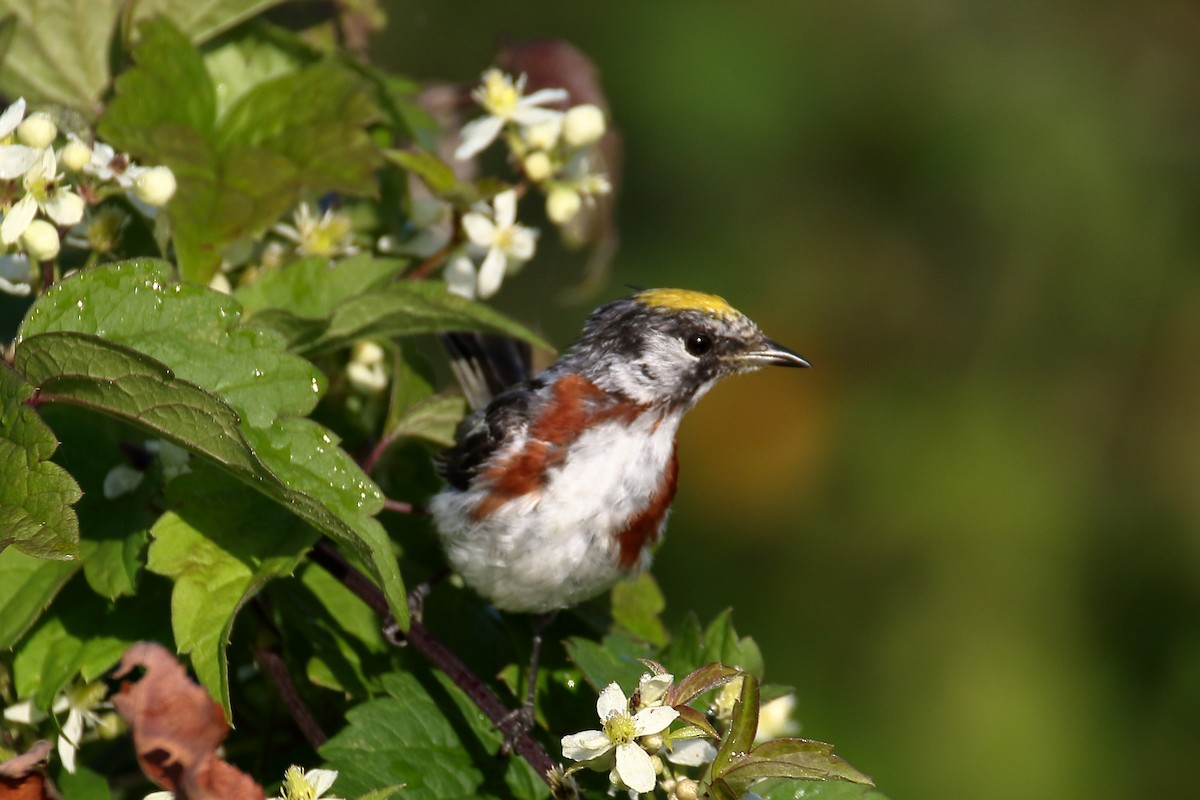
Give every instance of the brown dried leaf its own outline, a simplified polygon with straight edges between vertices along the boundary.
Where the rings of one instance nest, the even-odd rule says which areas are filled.
[[[6,800],[50,800],[51,796],[47,790],[47,782],[43,771],[53,747],[49,741],[42,740],[37,742],[26,752],[0,764],[0,796]]]
[[[189,678],[184,668],[167,649],[152,641],[132,645],[125,653],[115,676],[123,677],[136,667],[143,667],[146,673],[137,683],[124,682],[112,701],[115,708],[131,727],[139,762],[146,775],[158,785],[174,792],[177,800],[263,800],[264,790],[247,775],[216,756],[215,750],[228,733],[228,726],[220,707],[206,691]]]

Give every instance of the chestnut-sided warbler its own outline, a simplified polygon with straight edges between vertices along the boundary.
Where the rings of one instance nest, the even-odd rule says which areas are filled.
[[[650,289],[602,306],[591,314],[576,344],[545,371],[500,393],[460,424],[455,445],[444,453],[438,465],[447,484],[429,505],[450,563],[466,584],[504,611],[543,613],[569,607],[603,592],[622,578],[647,567],[664,528],[677,483],[676,434],[683,416],[720,378],[770,365],[808,367],[799,355],[765,337],[751,320],[715,295],[681,289]]]

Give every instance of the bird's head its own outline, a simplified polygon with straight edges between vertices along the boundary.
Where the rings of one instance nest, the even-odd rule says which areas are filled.
[[[681,289],[649,289],[603,306],[592,313],[577,343],[563,361],[565,368],[581,373],[605,390],[618,392],[639,403],[676,405],[686,410],[723,377],[768,366],[808,367],[809,363],[789,349],[768,339],[750,319],[716,295]]]

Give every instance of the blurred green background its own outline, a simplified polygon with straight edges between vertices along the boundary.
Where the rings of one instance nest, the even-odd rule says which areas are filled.
[[[1200,737],[1200,7],[1190,2],[887,2],[491,3],[391,2],[389,31],[375,42],[375,59],[419,79],[477,80],[503,38],[561,37],[576,43],[597,62],[627,151],[619,216],[622,244],[609,285],[587,303],[563,306],[546,300],[579,279],[579,259],[546,253],[506,287],[499,303],[566,344],[591,306],[623,293],[622,284],[687,286],[721,293],[816,365],[812,371],[759,374],[722,385],[687,419],[682,436],[683,477],[670,532],[656,564],[673,619],[694,608],[705,618],[733,604],[739,629],[762,644],[771,680],[796,685],[804,735],[831,741],[893,798],[1114,798],[1188,795]]]

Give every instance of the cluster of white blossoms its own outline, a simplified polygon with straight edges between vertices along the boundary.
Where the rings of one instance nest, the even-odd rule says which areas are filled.
[[[641,680],[634,702],[624,694],[618,684],[612,682],[600,692],[596,708],[602,726],[601,730],[589,730],[563,737],[561,743],[564,757],[593,769],[610,771],[610,781],[616,788],[625,788],[637,793],[651,792],[657,784],[662,765],[658,753],[664,745],[663,733],[680,716],[677,710],[662,703],[673,681],[671,674],[652,675],[646,674]]]
[[[579,763],[567,771],[566,776],[584,767],[608,771],[612,790],[625,789],[632,795],[649,793],[660,787],[669,800],[697,800],[700,784],[686,770],[711,764],[718,750],[695,726],[668,733],[668,729],[680,716],[676,708],[666,705],[675,678],[655,664],[656,674],[643,674],[636,691],[628,698],[615,682],[604,688],[597,701],[597,712],[603,727],[562,737],[561,744],[564,757]],[[794,695],[784,695],[762,705],[755,741],[763,741],[796,732],[796,726],[791,717],[794,706]],[[709,709],[709,718],[729,726],[734,705],[741,693],[743,678],[738,675],[717,693]],[[748,791],[740,800],[754,800],[758,796]]]
[[[83,222],[87,207],[115,191],[102,191],[105,184],[127,194],[149,212],[167,203],[176,191],[175,177],[168,167],[141,167],[100,141],[90,145],[74,134],[62,136],[52,117],[39,111],[26,115],[26,103],[22,97],[0,113],[0,251],[0,290],[17,296],[31,293],[37,263],[55,260],[62,248],[62,233]]]
[[[526,75],[514,78],[493,67],[483,74],[482,82],[471,95],[487,114],[464,125],[455,157],[461,160],[473,158],[502,136],[512,158],[527,182],[544,193],[547,218],[562,227],[574,220],[586,203],[612,190],[607,177],[592,170],[592,151],[607,130],[603,110],[592,104],[579,104],[564,111],[548,107],[568,102],[569,96],[565,89],[547,88],[525,95]],[[538,231],[516,223],[518,192],[510,189],[496,195],[490,204],[480,203],[461,219],[468,246],[450,258],[443,273],[451,290],[469,298],[489,298],[498,290],[505,276],[513,274],[535,254]]]

